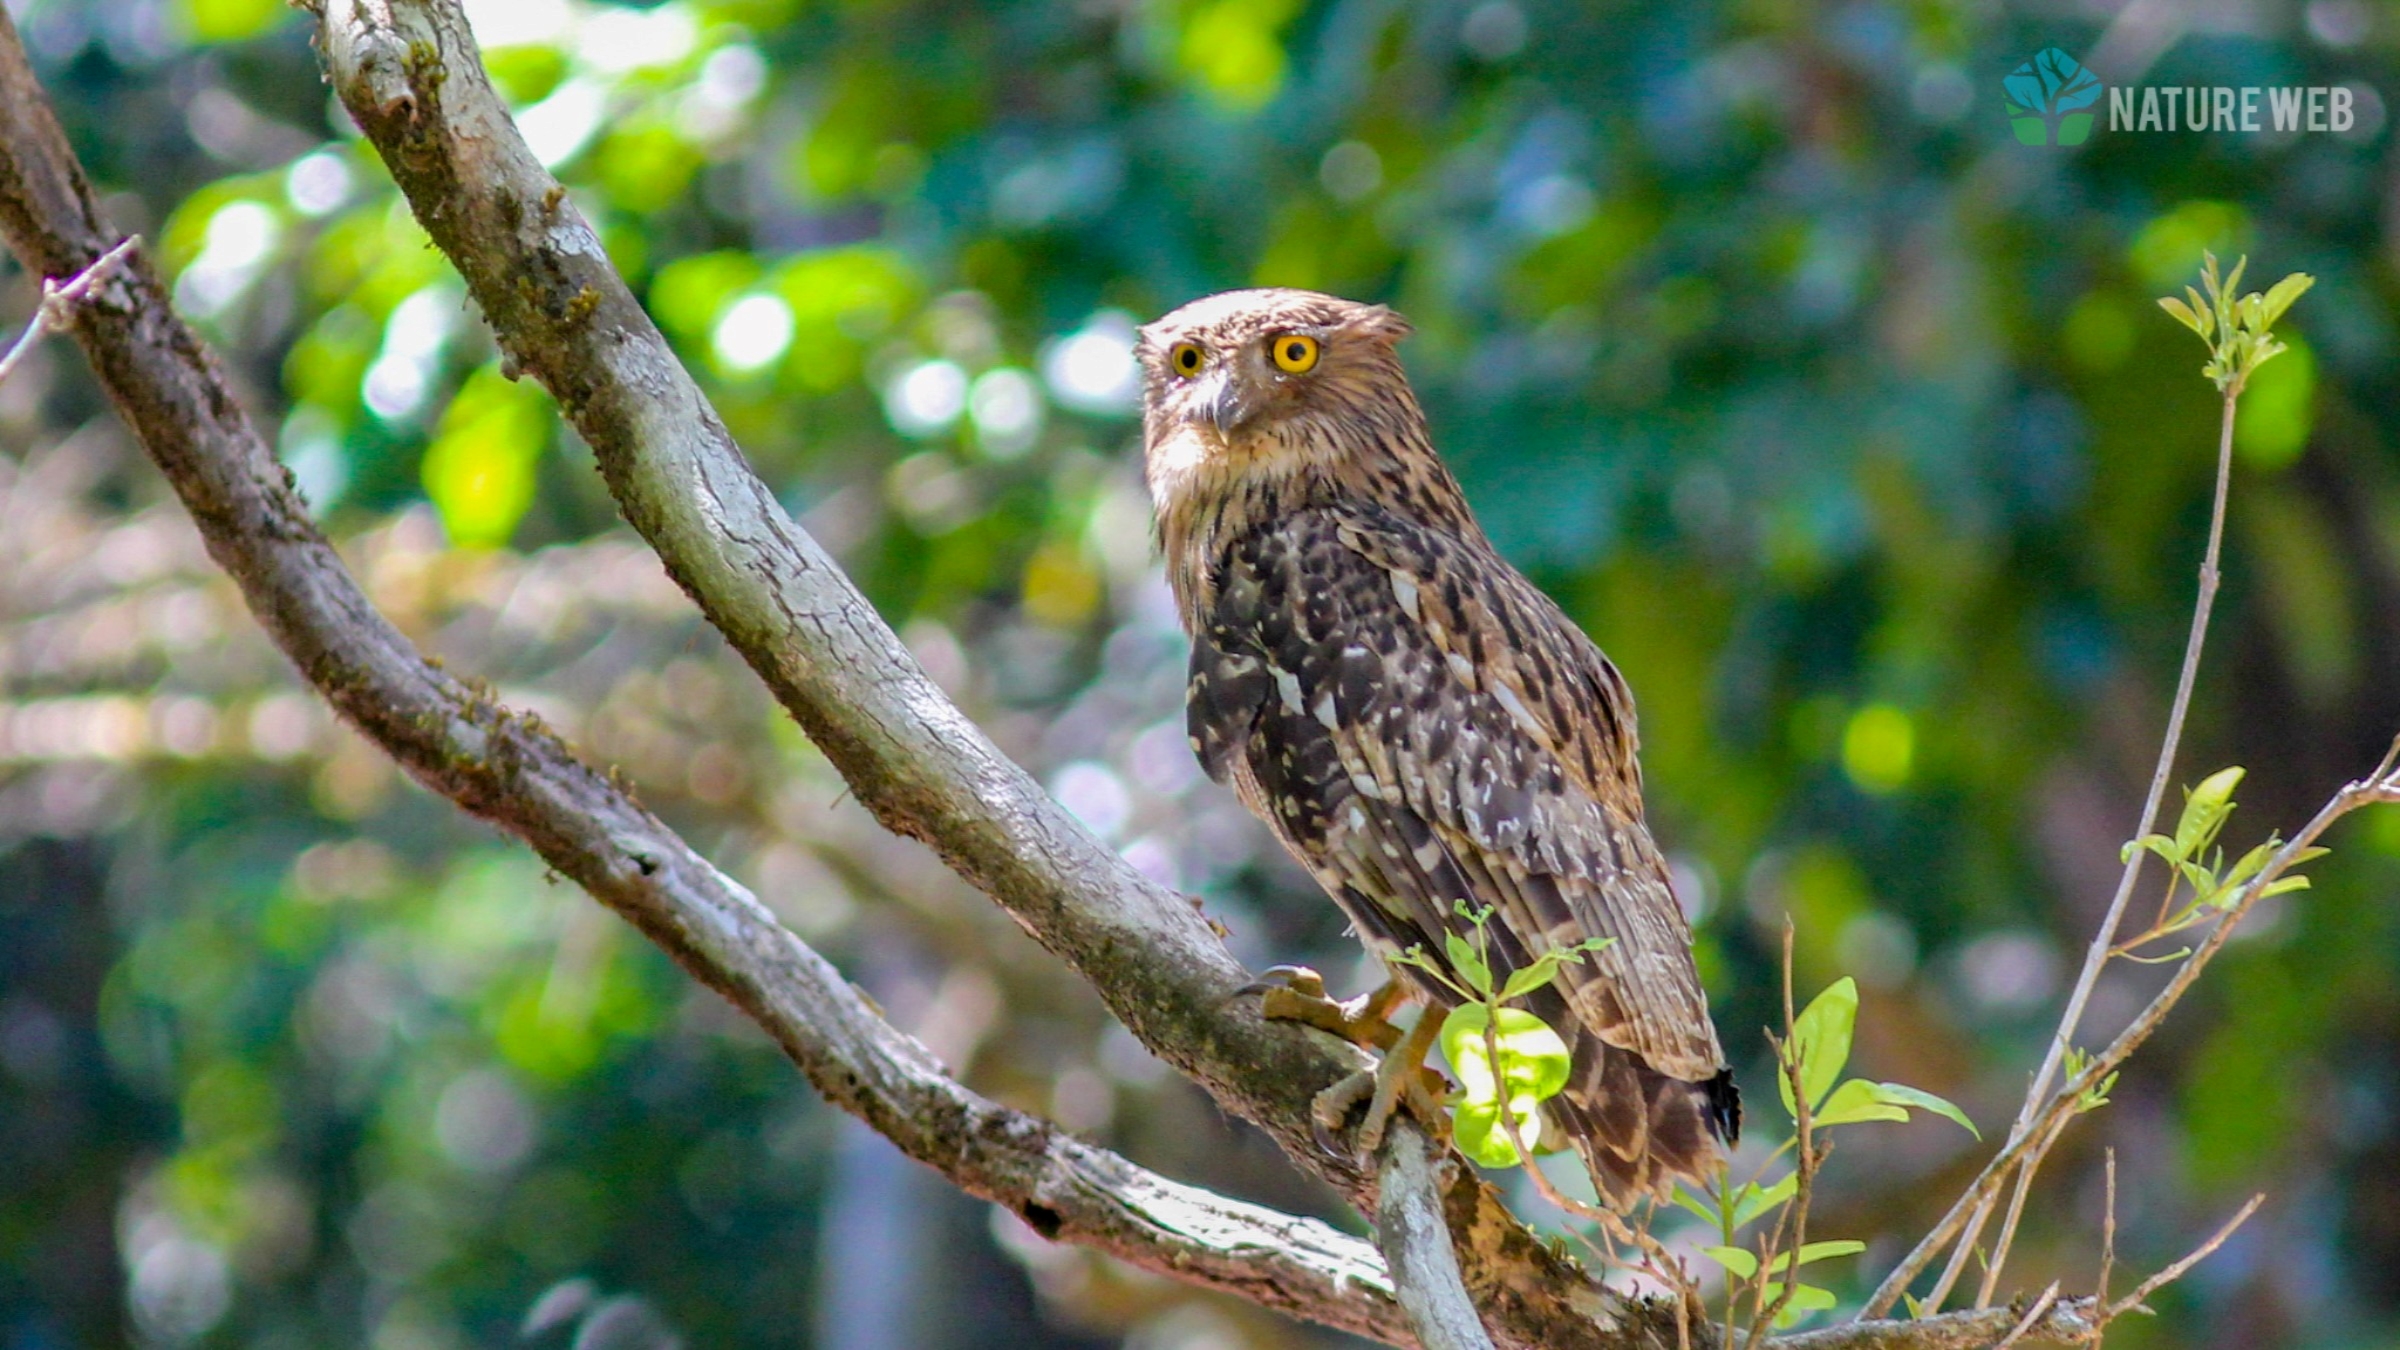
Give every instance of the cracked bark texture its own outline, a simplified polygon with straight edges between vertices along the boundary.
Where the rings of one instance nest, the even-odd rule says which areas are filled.
[[[942,695],[826,554],[785,516],[605,257],[594,232],[527,151],[485,77],[462,14],[448,0],[314,0],[326,64],[339,94],[483,309],[513,369],[539,378],[591,446],[626,516],[886,827],[923,841],[1083,975],[1138,1038],[1371,1214],[1378,1211],[1373,1177],[1314,1146],[1305,1109],[1314,1091],[1359,1065],[1354,1052],[1227,997],[1248,978],[1190,902],[1145,880],[1076,824]],[[1092,1246],[1142,1266],[1397,1345],[1415,1344],[1374,1249],[1327,1226],[1184,1187],[967,1091],[759,904],[533,720],[430,664],[375,611],[336,557],[198,339],[173,315],[152,265],[139,254],[74,314],[71,330],[122,415],[171,483],[255,614],[313,687],[428,787],[518,836],[768,1030],[823,1094],[968,1190],[1009,1206],[1047,1235]],[[1671,1310],[1604,1292],[1515,1219],[1469,1168],[1441,1167],[1439,1200],[1466,1288],[1496,1341],[1507,1346],[1650,1348],[1677,1344]],[[6,13],[0,11],[0,227],[26,265],[54,279],[74,275],[116,243],[42,98]],[[1861,1323],[1773,1342],[1797,1350],[1983,1344],[2005,1332],[2002,1308],[1918,1322]],[[2076,1340],[2083,1304],[2064,1300],[2034,1333]]]

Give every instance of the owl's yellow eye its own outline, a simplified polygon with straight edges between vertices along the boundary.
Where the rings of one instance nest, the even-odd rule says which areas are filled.
[[[1313,338],[1300,334],[1286,334],[1273,338],[1270,350],[1275,366],[1288,373],[1305,373],[1317,363],[1320,350],[1318,342]]]
[[[1169,353],[1169,364],[1179,374],[1187,377],[1195,374],[1206,364],[1206,355],[1198,345],[1186,342],[1176,344]]]

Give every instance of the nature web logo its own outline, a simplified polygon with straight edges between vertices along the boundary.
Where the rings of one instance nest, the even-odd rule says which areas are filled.
[[[2025,62],[2003,81],[2007,112],[2017,141],[2029,145],[2075,146],[2085,141],[2093,130],[2104,84],[2063,51],[2055,47],[2044,50]]]

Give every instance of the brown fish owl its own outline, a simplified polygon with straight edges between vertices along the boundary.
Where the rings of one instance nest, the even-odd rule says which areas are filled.
[[[1439,961],[1445,932],[1465,929],[1455,902],[1492,907],[1491,952],[1501,977],[1543,951],[1598,937],[1616,940],[1525,1001],[1572,1047],[1571,1085],[1544,1108],[1614,1204],[1664,1193],[1674,1177],[1708,1178],[1738,1128],[1738,1101],[1694,966],[1688,927],[1644,820],[1632,698],[1617,670],[1560,608],[1497,555],[1438,456],[1394,348],[1410,327],[1391,310],[1298,290],[1260,289],[1206,296],[1143,328],[1146,473],[1180,619],[1191,639],[1188,730],[1203,767],[1273,829],[1385,961],[1414,947]],[[1455,996],[1402,966],[1410,992],[1442,1005]]]

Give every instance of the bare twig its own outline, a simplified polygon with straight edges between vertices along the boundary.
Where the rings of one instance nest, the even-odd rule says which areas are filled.
[[[2014,1240],[2039,1162],[2075,1117],[2070,1113],[2058,1117],[2047,1129],[2042,1139],[2027,1153],[2025,1162],[2017,1168],[2015,1184],[2000,1232],[1985,1270],[1975,1306],[1991,1307],[2001,1271]],[[1947,1295],[1947,1287],[1938,1284],[1932,1295],[1937,1300]],[[1957,1250],[1964,1251],[1968,1248],[1963,1242]]]
[[[1445,1164],[1416,1122],[1403,1110],[1391,1122],[1384,1145],[1375,1222],[1377,1240],[1401,1302],[1424,1350],[1492,1350],[1492,1345],[1463,1282],[1442,1205],[1442,1185],[1436,1170]]]
[[[2012,1308],[1964,1310],[1925,1319],[1881,1319],[1851,1322],[1782,1337],[1771,1343],[1775,1350],[1989,1350],[1995,1340],[2011,1332],[2020,1319]],[[2095,1313],[2093,1300],[2081,1297],[2056,1298],[2039,1322],[2022,1335],[2019,1344],[2085,1344],[2091,1339]]]
[[[2108,1320],[2107,1311],[2116,1258],[2117,1200],[2117,1173],[2115,1152],[2112,1146],[2104,1151],[2104,1215],[2101,1254],[2094,1290],[2094,1300],[2100,1311],[2093,1331],[2092,1342],[2096,1348],[2103,1339]]]
[[[2023,1317],[2009,1332],[1993,1345],[1991,1350],[2008,1350],[2026,1336],[2040,1321],[2057,1299],[2059,1292],[2059,1282],[2053,1281],[2035,1300]]]
[[[63,283],[47,278],[42,281],[42,298],[24,329],[0,358],[0,382],[5,382],[21,359],[46,333],[62,328],[67,322],[72,310],[104,274],[123,261],[128,254],[140,245],[140,236],[129,236]]]
[[[2123,1299],[2104,1307],[2103,1318],[2107,1320],[2144,1307],[2145,1300],[2159,1289],[2179,1278],[2220,1247],[2254,1214],[2264,1201],[2265,1195],[2261,1193],[2254,1196],[2212,1236],[2189,1253],[2145,1280]]]
[[[2044,1157],[2060,1136],[2076,1084],[2050,1094],[2051,1085],[2073,1043],[2101,971],[2119,951],[2117,937],[2148,852],[2130,848],[2111,902],[2089,947],[2058,1027],[2032,1080],[2006,1143],[1969,1189],[1885,1278],[1861,1310],[1861,1318],[1883,1315],[1939,1252],[1955,1243],[1942,1275],[1922,1308],[1937,1311],[1974,1249],[2012,1170],[2019,1180],[1999,1242],[1987,1260],[1977,1305],[1987,1305],[1997,1291],[2024,1199]],[[2134,838],[2151,833],[2174,768],[2221,573],[2219,567],[2229,494],[2232,439],[2242,378],[2222,384],[2220,431],[2209,533],[2199,573],[2198,593],[2165,733]],[[2265,887],[2257,878],[2218,921],[2208,940],[2186,957],[2169,995],[2162,995],[2118,1042],[2128,1054],[2181,997],[2181,992]],[[2103,1056],[2083,1076],[2094,1083],[2122,1061]],[[2390,755],[2364,783],[2373,785],[2391,778]],[[2289,866],[2297,851],[2287,846],[2270,866],[2277,872]],[[2344,806],[2338,815],[2374,799],[2371,793]],[[2350,799],[2362,786],[2353,782],[2335,801]]]

